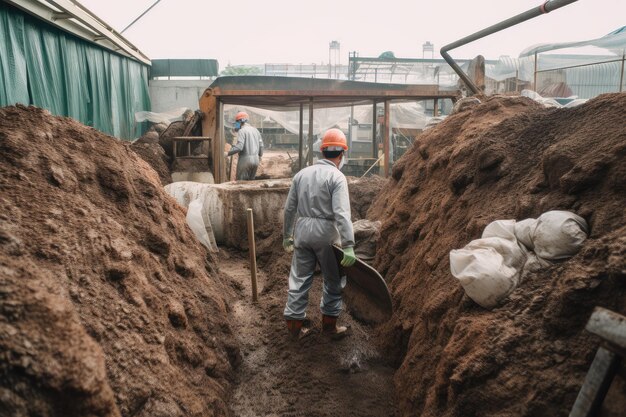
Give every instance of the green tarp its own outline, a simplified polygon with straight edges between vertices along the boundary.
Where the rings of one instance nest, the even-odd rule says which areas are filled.
[[[158,77],[182,76],[197,77],[209,77],[218,76],[218,61],[214,59],[156,59],[151,61],[150,76],[152,79]]]
[[[125,139],[131,139],[141,135],[143,125],[134,121],[134,114],[138,111],[150,110],[148,87],[148,66],[98,47],[57,29],[4,3],[0,3],[0,106],[12,105],[17,103],[34,105],[45,108],[58,115],[68,116],[111,135]]]

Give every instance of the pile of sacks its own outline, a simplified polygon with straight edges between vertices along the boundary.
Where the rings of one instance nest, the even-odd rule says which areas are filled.
[[[547,266],[552,262],[571,257],[579,251],[588,234],[588,226],[583,218],[573,213],[565,211],[548,211],[536,219],[528,219],[518,222],[514,220],[501,220],[495,221],[486,226],[480,239],[474,240],[463,248],[450,251],[450,266],[452,275],[457,278],[470,298],[483,307],[492,308],[496,306],[512,292],[523,279],[525,273],[538,270]]]

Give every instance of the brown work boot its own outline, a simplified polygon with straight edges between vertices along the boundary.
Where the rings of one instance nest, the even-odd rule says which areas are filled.
[[[348,327],[344,326],[337,326],[337,317],[322,315],[322,332],[325,334],[330,335],[333,340],[338,340],[343,338],[348,335]]]
[[[304,320],[300,320],[286,319],[287,328],[291,337],[295,339],[301,338],[308,333],[308,329],[303,327]]]

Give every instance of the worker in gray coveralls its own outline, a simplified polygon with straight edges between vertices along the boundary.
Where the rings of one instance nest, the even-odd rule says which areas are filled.
[[[256,175],[257,169],[260,163],[260,159],[263,154],[263,143],[261,134],[257,129],[247,123],[249,118],[248,114],[244,112],[238,112],[235,118],[235,131],[237,131],[237,141],[226,154],[226,156],[231,156],[238,153],[239,155],[236,173],[236,180],[254,180]]]
[[[352,266],[356,261],[354,250],[354,237],[351,215],[347,180],[340,170],[345,160],[345,152],[348,148],[346,138],[340,129],[330,129],[324,134],[320,147],[323,159],[297,173],[293,179],[287,199],[284,214],[283,247],[288,252],[294,251],[289,278],[288,298],[284,312],[288,330],[294,338],[308,332],[303,326],[308,302],[308,293],[311,287],[316,264],[319,263],[323,278],[323,293],[320,306],[322,314],[322,331],[336,339],[346,335],[347,327],[337,325],[337,320],[342,308],[342,290],[345,285],[345,277],[342,277],[331,244],[340,243],[344,253],[341,266]]]

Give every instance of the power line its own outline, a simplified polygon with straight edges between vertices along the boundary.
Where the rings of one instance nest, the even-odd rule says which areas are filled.
[[[153,4],[139,16],[134,20],[119,33],[121,34],[125,32],[125,31],[133,25],[139,20],[153,8],[162,0],[158,0]]]

